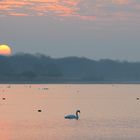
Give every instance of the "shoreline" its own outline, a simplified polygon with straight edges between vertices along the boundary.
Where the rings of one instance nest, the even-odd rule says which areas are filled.
[[[0,82],[0,85],[5,84],[140,84],[140,81],[132,81],[122,82],[118,81],[120,82],[116,81],[111,81],[97,82],[90,82],[92,81],[88,82],[90,81],[86,82],[80,82],[72,81],[58,82],[52,81],[54,82],[42,81],[41,82],[35,81],[7,81],[9,82],[5,81],[7,82]]]

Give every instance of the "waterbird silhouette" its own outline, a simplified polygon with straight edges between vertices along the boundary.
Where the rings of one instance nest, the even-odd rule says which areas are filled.
[[[74,119],[78,120],[79,118],[78,112],[79,114],[80,112],[80,110],[77,110],[76,113],[76,115],[72,114],[68,115],[65,116],[65,119]]]
[[[2,100],[6,100],[5,96],[4,98],[3,96]]]
[[[43,111],[39,109],[38,112],[42,112]]]

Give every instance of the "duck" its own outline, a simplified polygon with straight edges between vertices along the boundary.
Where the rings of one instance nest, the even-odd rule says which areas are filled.
[[[78,115],[80,112],[80,110],[76,110],[76,115],[72,114],[67,115],[66,114],[65,119],[74,119],[78,120],[79,119],[79,115]]]

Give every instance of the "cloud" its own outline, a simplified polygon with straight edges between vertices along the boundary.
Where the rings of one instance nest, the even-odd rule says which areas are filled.
[[[121,5],[125,5],[130,3],[130,0],[112,0],[112,3],[115,4]]]
[[[82,20],[91,20],[109,18],[115,17],[113,18],[123,17],[127,18],[129,14],[129,19],[131,15],[133,17],[134,17],[139,14],[140,10],[140,1],[136,0],[87,0],[21,0],[23,1],[15,0],[1,0],[0,3],[0,13],[1,15],[10,16],[42,16],[61,17],[67,17],[74,18],[72,17],[78,18]]]
[[[13,12],[9,13],[9,15],[14,16],[21,16],[19,17],[24,16],[28,16],[28,14],[22,13],[11,13]]]

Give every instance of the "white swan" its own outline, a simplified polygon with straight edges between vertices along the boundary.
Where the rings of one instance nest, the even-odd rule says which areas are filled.
[[[80,113],[80,110],[77,110],[76,113],[76,115],[72,114],[71,115],[67,115],[66,114],[65,119],[74,119],[78,120],[79,118],[78,113]]]

